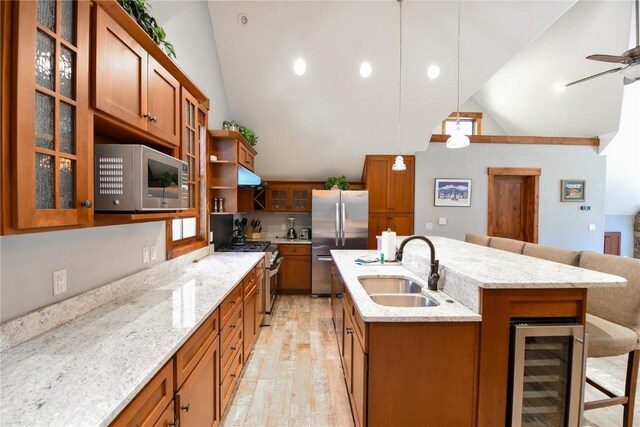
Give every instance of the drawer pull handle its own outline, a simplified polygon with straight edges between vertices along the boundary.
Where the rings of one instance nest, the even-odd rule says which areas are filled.
[[[187,412],[189,412],[190,406],[189,402],[188,404],[184,405],[181,406],[181,410]]]
[[[236,325],[234,324],[230,325],[231,330],[232,329],[235,329]]]
[[[234,378],[236,376],[234,372],[233,374],[230,374],[230,377]]]
[[[233,346],[229,348],[231,348],[231,350],[236,350],[236,348],[237,347]]]
[[[174,419],[172,422],[168,423],[168,426],[171,427],[179,427],[179,421],[178,419]]]

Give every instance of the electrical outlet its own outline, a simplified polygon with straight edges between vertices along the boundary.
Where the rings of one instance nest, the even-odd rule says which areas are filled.
[[[281,229],[282,231],[286,231],[286,229],[287,229],[285,224],[281,224]]]
[[[66,292],[67,290],[67,274],[66,269],[62,269],[53,272],[53,295],[56,296]]]
[[[146,246],[144,247],[143,248],[143,264],[145,263],[149,263],[150,259],[150,253],[149,248],[150,247]]]
[[[426,229],[427,231],[432,230],[433,230],[433,223],[431,222],[427,222],[426,225]]]
[[[157,256],[156,245],[151,245],[150,248],[150,257],[151,261],[155,261],[157,258]]]
[[[596,230],[596,224],[589,224],[588,226],[588,230],[591,232],[595,232]]]

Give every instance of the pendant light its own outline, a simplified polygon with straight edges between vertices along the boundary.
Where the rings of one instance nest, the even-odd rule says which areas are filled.
[[[458,2],[458,24],[457,47],[457,109],[456,122],[455,127],[446,143],[447,148],[463,148],[470,145],[470,140],[468,136],[463,133],[460,124],[460,51],[461,29],[461,4],[460,0]]]
[[[392,171],[405,171],[406,167],[404,160],[401,154],[401,128],[402,106],[401,102],[402,88],[402,0],[397,0],[399,4],[400,15],[399,36],[399,82],[398,105],[398,156],[396,156],[395,161],[392,167]]]

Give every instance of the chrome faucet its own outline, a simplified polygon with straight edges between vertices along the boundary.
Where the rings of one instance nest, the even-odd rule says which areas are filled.
[[[435,248],[433,244],[427,237],[418,235],[414,235],[405,239],[401,244],[399,248],[396,253],[396,259],[398,262],[402,262],[404,248],[407,243],[413,240],[421,240],[427,243],[430,248],[430,257],[431,267],[428,280],[428,289],[436,291],[438,290],[438,281],[440,277],[438,272],[439,266],[439,261],[435,257]]]

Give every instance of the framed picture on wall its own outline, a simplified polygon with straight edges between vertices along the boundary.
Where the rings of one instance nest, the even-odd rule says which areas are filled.
[[[561,202],[585,202],[585,180],[561,180]]]
[[[435,179],[434,206],[463,207],[469,207],[471,203],[471,179]]]

